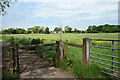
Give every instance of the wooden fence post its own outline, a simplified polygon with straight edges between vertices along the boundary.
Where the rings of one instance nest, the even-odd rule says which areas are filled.
[[[11,48],[10,52],[11,50],[10,55],[10,70],[12,76],[14,73],[14,65],[15,67],[14,60],[14,42],[12,42],[11,44]]]
[[[18,74],[19,72],[19,61],[18,48],[18,44],[16,42],[15,49],[15,70]]]
[[[89,63],[90,59],[90,45],[89,47],[90,44],[89,43],[90,39],[88,38],[83,38],[83,62],[88,63]]]
[[[56,62],[58,66],[59,60],[59,41],[56,41],[57,46],[56,47]]]
[[[64,48],[64,58],[67,58],[68,56],[68,40],[66,40]]]
[[[61,60],[65,59],[62,57],[64,57],[63,48],[63,43],[61,39],[59,42],[59,59]]]
[[[63,54],[64,56],[63,51],[63,43],[60,39],[60,41],[56,41],[57,46],[56,49],[56,59],[58,65],[59,63],[60,62],[58,61],[63,60]]]

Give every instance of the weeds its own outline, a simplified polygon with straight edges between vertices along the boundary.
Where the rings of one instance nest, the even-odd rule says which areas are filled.
[[[2,80],[14,80],[19,79],[19,74],[18,73],[14,73],[14,75],[8,74],[3,74],[2,76]]]

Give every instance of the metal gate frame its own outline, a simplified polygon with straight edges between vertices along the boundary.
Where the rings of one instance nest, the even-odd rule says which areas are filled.
[[[120,40],[114,40],[100,39],[90,39],[90,40],[89,43],[90,41],[89,46],[90,47],[89,50],[90,48],[90,62],[95,62],[101,64],[106,65],[110,67],[111,67],[111,69],[101,66],[101,68],[103,68],[107,70],[111,71],[111,73],[109,73],[101,70],[101,72],[102,72],[109,75],[119,78],[120,78],[120,54],[119,52],[118,54],[118,58],[117,56],[113,56],[113,52],[114,50],[118,50],[118,53],[120,50],[119,48],[114,48],[114,42],[120,42]],[[91,41],[94,41],[92,40],[97,41],[112,41],[112,48],[110,47],[94,46],[91,46]],[[91,50],[92,47],[106,49],[112,49],[112,55],[108,55],[99,53],[93,52]],[[101,55],[104,56],[111,57],[112,59],[112,60],[109,60],[103,58],[99,58],[97,57],[91,56],[91,54]],[[107,61],[112,63],[111,65],[100,62],[99,61],[91,60],[91,58],[95,58],[101,60]],[[114,61],[113,62],[113,57],[114,58],[117,58],[118,60],[118,62]],[[112,73],[115,72],[119,74],[119,75],[113,75]],[[118,64],[118,66],[114,66],[113,63],[116,63]],[[118,70],[119,71],[113,70],[113,68],[117,68]]]

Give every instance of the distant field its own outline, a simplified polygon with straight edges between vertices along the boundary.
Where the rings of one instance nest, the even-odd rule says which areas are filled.
[[[61,38],[63,41],[67,40],[72,43],[81,44],[83,39],[83,38],[88,37],[86,38],[99,39],[118,39],[118,33],[83,33],[79,34],[71,33],[63,33],[62,35],[61,33]],[[42,38],[46,40],[43,42],[47,43],[51,43],[57,40],[60,40],[60,34],[9,34],[4,36],[13,36],[19,38],[24,38],[22,37],[29,38],[41,38],[42,40]]]

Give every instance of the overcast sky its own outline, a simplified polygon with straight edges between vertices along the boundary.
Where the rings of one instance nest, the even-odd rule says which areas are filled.
[[[38,26],[42,26],[46,27],[47,26],[51,29],[49,30],[53,30],[55,26],[61,26],[62,23],[62,28],[67,25],[73,27],[71,28],[76,28],[82,30],[86,30],[89,25],[94,25],[111,24],[118,24],[118,1],[120,0],[107,0],[109,1],[103,0],[99,0],[101,1],[95,0],[87,0],[81,1],[83,0],[59,0],[61,1],[55,0],[17,0],[17,2],[14,2],[10,3],[10,5],[11,7],[6,9],[7,13],[6,15],[2,16],[2,21],[0,18],[0,25],[2,24],[1,30],[2,28],[4,29],[12,27],[13,28],[17,28],[17,27],[26,29],[29,27]]]

